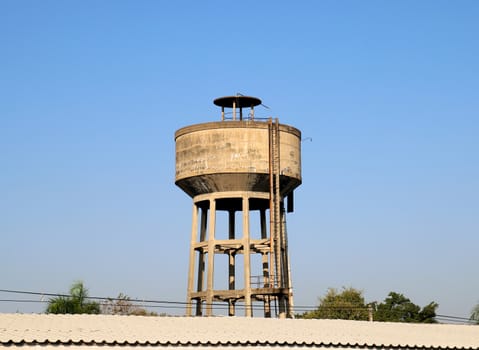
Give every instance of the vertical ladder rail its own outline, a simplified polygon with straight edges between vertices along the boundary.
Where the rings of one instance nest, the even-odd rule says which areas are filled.
[[[288,248],[285,215],[281,194],[281,187],[280,183],[281,177],[280,140],[280,126],[277,117],[275,120],[269,119],[269,156],[270,166],[269,170],[270,190],[270,256],[272,273],[271,277],[272,283],[272,287],[280,289],[276,297],[278,302],[280,318],[293,317],[293,306],[291,282],[291,277],[288,254]]]
[[[279,176],[280,171],[279,140],[279,123],[277,117],[274,122],[270,118],[269,125],[269,155],[270,165],[269,169],[270,191],[270,246],[271,252],[270,256],[271,260],[271,265],[273,269],[272,280],[272,286],[279,288],[283,287],[282,278],[281,253],[281,231],[280,208],[280,191]]]
[[[274,136],[272,119],[270,117],[268,124],[268,139],[269,143],[268,147],[269,153],[269,186],[270,184],[269,193],[270,217],[270,262],[269,266],[271,270],[270,277],[270,284],[271,288],[275,288],[277,281],[276,277],[277,273],[277,268],[275,256],[275,218],[274,197],[275,193],[274,188],[274,171],[273,167],[274,161],[273,147],[274,143],[273,134]]]
[[[288,304],[289,298],[284,293],[284,288],[286,288],[285,269],[283,256],[284,248],[283,231],[281,207],[280,174],[281,170],[280,159],[280,136],[279,121],[276,117],[273,127],[273,158],[274,198],[273,202],[274,207],[275,259],[277,268],[276,272],[277,276],[277,287],[281,289],[281,291],[278,296],[279,312],[279,317],[283,318],[287,317],[288,311]]]
[[[277,287],[283,288],[283,272],[281,254],[282,247],[281,222],[280,204],[281,200],[280,195],[280,162],[279,145],[280,147],[279,138],[279,122],[276,117],[273,127],[273,167],[274,189],[273,203],[274,207],[274,227],[275,239],[275,258],[277,269],[276,268]]]

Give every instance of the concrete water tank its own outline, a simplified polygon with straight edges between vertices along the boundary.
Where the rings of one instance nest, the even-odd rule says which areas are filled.
[[[200,194],[224,191],[250,191],[269,192],[270,149],[269,144],[269,124],[265,121],[242,121],[212,122],[188,126],[178,130],[175,135],[176,143],[176,184],[192,197]],[[301,183],[301,134],[298,129],[284,124],[279,124],[280,181],[281,193],[284,197]]]

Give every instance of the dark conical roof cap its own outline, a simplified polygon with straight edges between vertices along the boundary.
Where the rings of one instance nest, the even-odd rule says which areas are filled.
[[[259,98],[247,96],[238,95],[236,96],[228,96],[217,98],[213,101],[215,105],[222,107],[226,107],[233,108],[233,102],[235,102],[235,107],[239,108],[246,107],[251,107],[256,106],[261,104],[262,102]]]

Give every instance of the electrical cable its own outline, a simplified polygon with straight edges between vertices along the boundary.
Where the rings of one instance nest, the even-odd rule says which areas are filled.
[[[162,300],[139,299],[103,297],[93,296],[89,296],[84,299],[103,301],[106,302],[123,301],[131,303],[136,307],[149,308],[183,309],[189,302]],[[4,293],[45,296],[50,297],[72,297],[68,294],[26,291],[6,289],[0,289],[0,293]],[[476,325],[477,321],[464,317],[436,314],[435,319],[452,322],[469,324],[474,323]],[[367,311],[371,308],[367,307],[320,306],[324,310],[344,310],[355,311],[362,310]],[[0,299],[0,302],[21,303],[48,303],[50,300],[18,299]],[[215,310],[228,310],[229,307],[223,302],[216,302],[209,304],[203,302],[203,306],[210,307]],[[302,305],[294,307],[296,312],[305,312],[317,310],[319,306],[311,306]],[[254,303],[250,307],[251,310],[263,310],[263,304]],[[247,306],[238,302],[235,306],[236,309],[245,310]],[[390,310],[394,312],[395,310]]]

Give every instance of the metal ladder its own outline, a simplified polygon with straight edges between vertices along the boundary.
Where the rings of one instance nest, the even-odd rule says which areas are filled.
[[[279,318],[290,317],[294,317],[293,312],[293,304],[291,284],[289,260],[287,254],[287,235],[284,209],[282,205],[280,183],[281,168],[280,161],[280,131],[278,118],[269,120],[269,149],[270,165],[269,169],[270,191],[270,236],[271,244],[270,265],[273,269],[272,274],[272,287],[281,289],[282,291],[279,295],[277,300],[279,304]]]
[[[279,130],[279,124],[278,119],[274,120],[270,119],[269,124],[269,153],[270,163],[269,169],[270,191],[270,228],[271,250],[271,265],[273,269],[272,278],[273,286],[278,288],[282,287],[281,269],[281,223],[280,204],[281,200],[280,195],[280,175]]]

